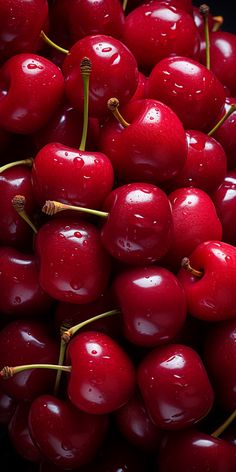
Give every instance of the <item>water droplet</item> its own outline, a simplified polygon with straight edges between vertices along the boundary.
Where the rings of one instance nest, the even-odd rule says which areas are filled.
[[[21,297],[17,296],[16,296],[14,300],[14,301],[16,304],[20,304],[21,302]]]
[[[77,230],[74,234],[75,237],[80,238],[82,237],[82,234],[78,231]]]
[[[73,282],[73,279],[70,283],[71,288],[76,291],[80,289],[81,285],[79,281],[74,280]]]
[[[109,52],[113,49],[110,47],[104,47],[102,50],[102,52],[107,53],[105,52]]]

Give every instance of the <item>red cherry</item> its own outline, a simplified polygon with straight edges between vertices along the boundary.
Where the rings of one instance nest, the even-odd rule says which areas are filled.
[[[72,470],[90,462],[100,448],[106,434],[108,425],[108,418],[103,415],[95,416],[80,411],[68,402],[50,395],[42,395],[35,399],[31,405],[29,413],[29,426],[32,437],[42,454],[45,458],[61,468],[68,470]]]
[[[11,419],[12,416],[17,406],[17,401],[9,395],[2,390],[2,388],[0,388],[0,424],[2,424],[7,425]]]
[[[186,317],[186,304],[184,292],[176,277],[171,272],[161,267],[152,267],[128,269],[117,276],[114,281],[114,288],[124,319],[124,328],[125,336],[133,343],[143,346],[155,346],[159,344],[168,342],[173,339],[183,325]]]
[[[126,18],[124,29],[124,41],[127,46],[132,52],[136,58],[140,69],[149,71],[162,59],[170,55],[181,55],[199,60],[200,38],[192,17],[185,11],[166,4],[155,1],[150,3],[142,5],[134,9]],[[137,34],[137,31],[142,31],[141,35]]]
[[[199,244],[190,256],[190,264],[194,270],[200,271],[197,275],[183,268],[179,270],[178,277],[184,288],[186,294],[189,313],[197,318],[210,321],[220,321],[236,317],[235,295],[236,285],[236,247],[220,241],[208,241]]]
[[[227,166],[228,170],[231,169],[235,169],[236,165],[236,142],[235,135],[236,137],[235,127],[235,123],[236,111],[234,111],[220,126],[214,133],[213,136],[222,146],[224,148],[227,158]],[[236,105],[236,98],[227,97],[225,101],[224,108],[219,115],[215,120],[216,124],[220,118],[222,118],[225,113],[229,111],[231,105]]]
[[[99,415],[112,412],[116,410],[126,403],[131,397],[134,391],[135,385],[135,373],[134,368],[126,352],[113,339],[102,333],[88,331],[84,333],[80,333],[73,338],[68,345],[68,362],[71,362],[72,368],[68,384],[68,396],[72,403],[80,409],[88,413]]]
[[[51,117],[61,102],[64,90],[64,81],[62,73],[59,68],[46,58],[33,54],[16,54],[6,61],[0,70],[0,125],[11,132],[26,134],[34,132],[43,126]]]
[[[147,409],[152,419],[157,426],[162,429],[178,430],[189,427],[203,419],[209,412],[212,407],[214,399],[214,393],[208,378],[207,373],[201,359],[196,351],[187,346],[178,344],[171,344],[156,348],[149,353],[140,363],[138,371],[138,383]]]
[[[204,66],[194,60],[183,57],[166,57],[155,66],[150,75],[148,83],[148,96],[161,101],[170,107],[179,117],[186,129],[208,130],[216,119],[223,108],[225,99],[225,91],[223,86],[212,71],[210,71]]]
[[[222,225],[223,233],[222,240],[225,242],[236,246],[236,229],[234,223],[235,216],[236,212],[236,171],[229,171],[225,177],[222,182],[212,195],[212,199],[214,203],[216,210]]]

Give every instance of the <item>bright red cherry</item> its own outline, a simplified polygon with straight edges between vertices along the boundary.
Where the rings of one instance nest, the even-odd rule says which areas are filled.
[[[161,267],[154,266],[143,268],[132,268],[120,273],[114,280],[114,289],[123,317],[124,332],[129,341],[142,346],[155,346],[159,344],[168,342],[173,339],[183,325],[186,317],[186,304],[184,292],[176,277],[169,271]]]
[[[64,81],[62,73],[58,67],[50,61],[42,56],[22,53],[13,56],[5,62],[0,71],[0,125],[4,128],[14,133],[30,134],[34,132],[43,126],[51,117],[60,103],[62,99],[64,91]]]
[[[48,16],[48,4],[47,0],[0,0],[0,61],[5,60],[18,53],[29,52],[34,52],[39,47],[39,42],[40,34],[46,23]]]
[[[215,206],[218,215],[222,225],[223,233],[222,240],[225,242],[236,246],[236,229],[234,223],[236,211],[236,171],[229,171],[219,186],[211,196]]]
[[[57,300],[74,303],[82,304],[91,302],[97,299],[106,288],[108,283],[110,272],[110,259],[101,242],[99,230],[92,224],[74,219],[66,218],[57,218],[42,225],[37,233],[35,242],[36,248],[36,252],[39,258],[39,264],[40,272],[39,279],[41,285],[47,293]]]
[[[178,277],[184,288],[186,294],[189,313],[197,318],[214,322],[226,320],[236,316],[235,294],[236,288],[236,247],[224,242],[216,241],[207,241],[198,245],[192,253],[189,259],[191,268],[181,268],[178,274]]]
[[[181,55],[199,60],[200,40],[198,31],[191,16],[186,11],[174,7],[165,3],[155,1],[150,3],[142,5],[134,9],[126,18],[124,29],[124,41],[127,46],[132,52],[136,58],[139,66],[141,70],[149,71],[162,59],[170,55]],[[142,31],[141,35],[137,34],[138,30]]]
[[[72,367],[68,384],[68,395],[71,402],[81,410],[89,413],[99,415],[112,412],[124,405],[133,395],[136,382],[134,368],[128,356],[121,346],[111,338],[103,333],[88,331],[77,335],[68,343],[68,362],[70,362]]]
[[[108,418],[104,415],[95,416],[80,411],[68,402],[60,399],[51,395],[42,395],[35,399],[32,404],[29,413],[29,426],[32,437],[42,454],[45,458],[62,469],[73,470],[90,462],[97,453],[103,442],[107,431],[108,423]]]
[[[62,67],[65,78],[65,87],[67,96],[71,104],[81,112],[83,109],[83,90],[80,69],[81,60],[85,57],[89,58],[92,64],[92,69],[90,81],[89,100],[89,108],[90,116],[96,117],[100,117],[107,113],[107,101],[113,96],[117,97],[122,105],[127,102],[134,94],[138,84],[138,70],[136,61],[133,55],[125,45],[120,41],[111,36],[101,35],[92,35],[81,39],[74,44],[70,50],[64,62]]]
[[[17,320],[7,324],[0,332],[0,351],[1,367],[8,366],[22,365],[36,363],[57,363],[59,354],[58,347],[56,342],[49,333],[49,328],[42,323],[30,321]],[[49,392],[53,386],[55,375],[53,371],[38,369],[34,369],[18,373],[14,377],[1,381],[1,389],[14,398],[21,401],[30,401],[40,394]]]
[[[148,83],[148,96],[161,101],[170,107],[179,117],[183,123],[184,127],[188,129],[209,130],[212,124],[217,118],[224,106],[225,98],[225,91],[223,86],[212,71],[209,70],[198,62],[181,56],[175,57],[167,57],[161,60],[153,69],[150,75]]]
[[[157,426],[162,429],[178,430],[189,427],[204,418],[209,412],[213,405],[214,397],[214,393],[204,366],[202,360],[196,351],[187,346],[178,344],[170,344],[156,348],[146,355],[139,365],[138,372],[138,383],[147,409],[152,419]]]
[[[142,265],[156,261],[166,254],[170,246],[173,227],[171,209],[169,201],[165,193],[159,188],[153,185],[144,183],[134,183],[121,186],[113,190],[104,202],[104,209],[109,212],[107,219],[102,228],[101,235],[104,246],[111,255],[119,260],[129,264]]]
[[[215,391],[216,397],[218,401],[223,408],[231,413],[236,409],[236,380],[235,376],[236,342],[236,317],[234,319],[218,324],[210,329],[205,339],[204,348],[204,362],[205,364]]]
[[[204,27],[204,20],[203,16],[200,11],[199,7],[194,6],[193,9],[193,16],[194,22],[197,27],[200,34],[202,38],[205,38]],[[212,29],[214,24],[214,20],[211,13],[209,11],[207,16],[208,20],[209,30],[211,31]]]

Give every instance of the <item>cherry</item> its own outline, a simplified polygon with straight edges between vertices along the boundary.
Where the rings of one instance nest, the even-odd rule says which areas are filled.
[[[83,304],[95,301],[107,287],[110,274],[110,259],[101,243],[99,230],[93,224],[69,218],[60,218],[44,223],[40,228],[36,236],[35,243],[35,249],[39,259],[39,267],[40,271],[39,276],[40,283],[43,288],[49,295],[57,300],[66,302]]]
[[[17,406],[13,415],[12,416],[8,426],[8,432],[10,440],[18,454],[25,458],[27,460],[33,462],[40,462],[42,456],[32,439],[29,430],[28,421],[28,417],[31,405],[30,403],[26,402],[20,402]]]
[[[45,124],[51,117],[61,102],[64,90],[64,81],[62,73],[59,68],[50,61],[42,56],[24,53],[11,56],[4,64],[0,70],[0,126],[11,132],[24,134],[33,133]]]
[[[235,124],[236,111],[234,111],[218,128],[213,134],[213,137],[221,144],[224,149],[227,156],[227,166],[228,170],[236,168],[236,161],[235,157],[236,153]],[[224,108],[221,112],[216,120],[215,119],[216,123],[223,117],[225,113],[229,112],[232,105],[236,105],[236,98],[226,97]]]
[[[136,58],[140,69],[142,70],[149,71],[162,59],[170,55],[181,55],[199,60],[200,38],[192,17],[185,11],[160,2],[155,1],[150,3],[142,5],[136,8],[126,17],[124,29],[124,42],[132,52]],[[137,34],[137,30],[142,31],[142,35]]]
[[[151,418],[158,427],[162,429],[179,430],[189,427],[203,419],[209,412],[213,405],[214,397],[214,393],[210,383],[203,363],[197,352],[191,348],[187,346],[179,344],[170,344],[155,348],[148,354],[144,358],[141,362],[138,369],[138,383],[147,409]]]
[[[229,171],[225,177],[222,182],[211,196],[215,206],[218,215],[222,225],[223,233],[222,240],[225,242],[236,246],[236,232],[234,224],[234,221],[236,209],[236,171]]]
[[[235,299],[235,293],[236,287],[235,283],[236,263],[236,248],[233,246],[224,242],[216,241],[207,241],[198,245],[192,253],[189,259],[190,263],[190,267],[186,260],[187,269],[182,267],[178,273],[178,277],[186,293],[188,308],[189,313],[197,318],[214,322],[234,318],[236,314]]]
[[[217,400],[223,408],[230,412],[234,411],[236,408],[236,385],[235,372],[234,368],[236,355],[236,318],[218,324],[210,329],[205,338],[204,349],[204,361],[213,385]]]
[[[187,431],[169,434],[163,441],[162,445],[159,452],[158,463],[158,472],[174,472],[177,470],[181,470],[181,472],[234,472],[236,463],[236,459],[235,448],[226,441],[216,438],[214,438],[207,434],[191,429]]]
[[[42,455],[48,460],[61,468],[68,470],[79,468],[92,460],[103,442],[107,431],[108,423],[108,417],[104,415],[90,415],[79,410],[68,402],[60,399],[51,395],[41,395],[33,401],[30,408],[29,415],[29,427],[31,435]]]
[[[117,176],[121,182],[148,182],[155,185],[172,178],[180,173],[184,165],[187,153],[187,149],[185,133],[182,124],[174,112],[167,106],[155,100],[145,100],[131,101],[123,110],[123,114],[130,124],[122,119],[121,123],[122,130],[119,123],[114,125],[114,118],[104,123],[101,131],[100,144],[100,149],[109,156],[113,164]],[[119,111],[117,111],[118,101],[112,98],[109,102],[109,106],[116,116]]]
[[[204,66],[194,60],[179,56],[175,57],[166,57],[159,62],[153,69],[149,77],[148,86],[148,96],[161,101],[170,107],[179,117],[183,123],[184,127],[188,129],[196,129],[202,131],[207,130],[217,118],[224,106],[225,96],[225,91],[223,86],[212,71],[210,71]]]
[[[17,406],[17,401],[9,395],[2,390],[2,388],[0,388],[0,424],[5,424],[7,425],[10,421],[13,414]]]
[[[114,290],[123,315],[124,331],[126,337],[133,343],[143,346],[154,346],[171,341],[183,326],[186,316],[186,304],[184,292],[176,277],[169,271],[161,267],[155,266],[149,267],[128,269],[119,274],[114,281]]]
[[[147,82],[148,78],[141,72],[139,70],[138,79],[138,84],[135,92],[130,101],[138,100],[146,98],[146,92]]]
[[[204,39],[204,21],[203,16],[200,11],[199,7],[194,6],[193,9],[193,16],[194,22],[202,38]],[[209,11],[208,15],[208,19],[209,31],[213,31],[212,30],[214,26],[214,19],[211,13]]]
[[[83,109],[83,90],[81,80],[79,65],[83,57],[88,57],[92,64],[92,71],[90,80],[89,103],[90,116],[99,118],[107,113],[107,102],[110,97],[116,96],[122,104],[126,103],[134,94],[138,84],[138,70],[135,58],[126,46],[120,41],[110,36],[102,35],[92,35],[81,39],[73,45],[63,63],[62,69],[65,77],[65,87],[67,96],[71,104],[79,111]]]
[[[25,254],[12,247],[0,247],[0,264],[1,268],[0,275],[0,285],[1,289],[0,308],[1,313],[5,315],[6,319],[19,318],[29,318],[42,317],[43,312],[48,312],[52,306],[53,300],[41,287],[39,281],[39,276],[38,265],[35,254]]]
[[[0,0],[0,61],[5,60],[18,53],[29,52],[34,52],[39,46],[40,33],[47,21],[48,17],[48,4],[47,0]]]
[[[18,362],[24,364],[31,362],[45,362],[52,363],[57,362],[58,356],[58,348],[56,343],[50,334],[47,326],[39,322],[18,320],[8,323],[0,332],[0,352],[1,366],[8,365],[14,365]],[[1,389],[13,398],[22,401],[30,401],[40,394],[50,391],[55,376],[53,372],[34,369],[19,373],[12,378],[7,380],[1,381]]]

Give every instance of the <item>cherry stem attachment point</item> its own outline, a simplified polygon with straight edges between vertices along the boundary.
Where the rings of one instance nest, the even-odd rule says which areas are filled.
[[[25,197],[22,195],[15,195],[12,200],[12,204],[14,208],[22,219],[29,225],[34,232],[36,234],[37,234],[37,230],[35,226],[31,220],[30,219],[25,210]]]
[[[123,118],[118,109],[119,105],[119,101],[117,98],[113,97],[114,98],[110,98],[107,103],[108,108],[113,114],[119,123],[124,127],[128,127],[130,124]]]
[[[209,15],[210,9],[208,5],[204,4],[202,4],[199,8],[199,10],[203,18],[204,24],[204,31],[206,47],[206,67],[209,71],[210,69],[210,49],[209,30],[209,23],[208,18],[209,20]]]
[[[14,167],[20,165],[25,165],[31,167],[32,167],[33,162],[33,158],[27,158],[29,159],[25,159],[8,163],[0,167],[0,173],[4,172],[6,170]]]
[[[70,51],[61,47],[55,43],[45,34],[43,30],[42,30],[40,35],[45,42],[47,44],[55,49],[60,52],[65,53],[63,54],[68,54],[69,52]]]
[[[195,269],[190,265],[190,261],[188,257],[184,257],[182,260],[181,264],[182,268],[183,268],[189,272],[196,277],[201,278],[203,276],[203,272]]]
[[[70,340],[71,338],[77,331],[86,326],[92,322],[111,316],[118,314],[120,314],[120,310],[118,309],[114,309],[112,310],[111,310],[95,316],[84,321],[68,329],[62,333],[62,339],[65,344],[67,344]]]
[[[89,81],[92,69],[92,65],[90,59],[86,57],[84,57],[81,62],[80,66],[83,83],[84,91],[84,108],[83,127],[82,136],[80,145],[79,150],[84,151],[86,146],[87,135],[88,125],[89,103]]]
[[[221,16],[214,16],[213,18],[214,22],[212,30],[212,32],[217,32],[221,27],[224,21],[224,18]]]
[[[60,370],[65,372],[70,373],[72,368],[71,366],[67,366],[51,364],[30,364],[26,365],[22,365],[14,367],[10,367],[6,366],[0,371],[0,378],[4,379],[4,380],[12,377],[16,374],[22,372],[26,370],[36,369],[40,368],[43,369],[56,370]]]
[[[208,131],[208,136],[212,136],[220,127],[227,119],[232,113],[236,111],[236,104],[232,105],[231,106],[229,109],[218,122],[210,131],[209,133]]]
[[[228,417],[226,421],[211,434],[212,437],[217,438],[222,434],[231,423],[235,420],[236,416],[236,409],[235,409],[232,414]]]
[[[81,212],[101,217],[106,218],[109,216],[109,213],[97,210],[66,204],[56,201],[47,200],[42,208],[42,212],[49,216],[52,216],[56,214],[61,211],[68,210],[78,211]]]

